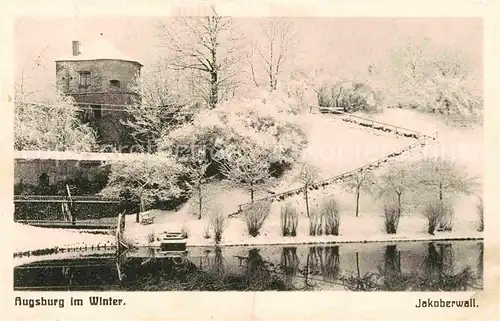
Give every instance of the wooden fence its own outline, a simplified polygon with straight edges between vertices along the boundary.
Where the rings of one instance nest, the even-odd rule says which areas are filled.
[[[336,184],[341,183],[350,178],[358,172],[366,170],[369,171],[377,168],[384,163],[388,162],[390,158],[399,156],[419,146],[425,146],[428,141],[433,141],[437,139],[438,134],[437,132],[432,135],[428,135],[406,128],[385,123],[339,111],[338,108],[331,108],[333,113],[343,115],[342,120],[378,130],[395,133],[396,135],[400,135],[416,139],[417,141],[398,151],[385,156],[373,162],[352,170],[318,182],[310,186],[308,190],[317,190],[321,187],[325,187],[331,184]],[[303,186],[302,187],[254,200],[254,202],[265,201],[280,201],[288,197],[299,194],[305,191]],[[242,212],[244,208],[252,204],[252,202],[247,202],[238,205],[238,212],[231,214],[236,215]],[[329,109],[325,107],[315,106],[310,106],[311,113],[316,108]]]

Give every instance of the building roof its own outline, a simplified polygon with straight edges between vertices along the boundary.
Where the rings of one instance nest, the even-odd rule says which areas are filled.
[[[103,59],[112,60],[120,60],[133,62],[137,63],[142,66],[137,60],[124,54],[104,39],[101,38],[96,41],[87,45],[87,43],[80,43],[80,53],[77,57],[72,55],[72,48],[68,44],[68,51],[65,57],[61,57],[61,59],[56,59],[56,61],[74,61],[97,60]]]
[[[78,161],[101,162],[108,162],[125,160],[158,159],[162,158],[162,154],[151,154],[129,153],[107,153],[85,152],[74,152],[68,151],[64,152],[46,151],[16,151],[14,153],[14,159],[19,160],[69,160]]]

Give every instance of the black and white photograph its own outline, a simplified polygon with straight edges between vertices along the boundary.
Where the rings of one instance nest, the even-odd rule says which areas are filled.
[[[439,17],[233,16],[225,14],[215,6],[207,6],[191,14],[83,16],[17,16],[13,21],[13,185],[11,243],[12,306],[36,307],[42,303],[28,298],[42,295],[44,305],[62,305],[50,292],[94,293],[89,305],[123,306],[125,301],[110,297],[105,293],[146,292],[408,292],[433,293],[482,292],[485,288],[485,223],[484,212],[486,151],[484,89],[484,20],[479,17]],[[452,303],[458,307],[480,307],[474,296]],[[408,305],[426,308],[426,296]]]

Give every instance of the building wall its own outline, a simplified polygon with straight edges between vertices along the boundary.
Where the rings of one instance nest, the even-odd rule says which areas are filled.
[[[14,183],[17,184],[21,183],[33,185],[37,185],[39,178],[42,173],[45,173],[49,176],[50,184],[54,184],[74,177],[80,173],[85,174],[91,181],[93,178],[91,173],[91,169],[98,169],[102,164],[102,162],[96,161],[59,160],[48,160],[36,159],[30,160],[16,159],[14,165]]]
[[[130,87],[134,78],[141,71],[141,65],[136,62],[117,60],[111,60],[104,59],[100,60],[66,61],[56,61],[56,85],[66,93],[104,92],[126,92],[130,91]],[[91,85],[87,87],[81,87],[79,84],[79,72],[88,70],[91,74]],[[110,85],[110,80],[120,80],[120,89],[115,88]]]
[[[97,132],[100,145],[105,146],[111,145],[120,151],[125,152],[129,149],[132,144],[132,140],[125,127],[121,122],[126,119],[127,113],[107,110],[105,109],[120,109],[121,107],[112,105],[126,105],[132,103],[138,99],[138,95],[130,90],[134,77],[140,74],[141,65],[136,62],[117,60],[103,59],[99,60],[69,61],[56,61],[56,80],[57,85],[64,93],[73,97],[77,103],[94,104],[92,105],[101,106],[100,117],[96,117],[94,112],[90,111],[86,111],[82,113],[83,120],[90,123]],[[79,72],[86,71],[90,72],[90,86],[80,86]],[[121,86],[117,88],[111,85],[111,80],[118,80]],[[84,107],[91,107],[88,105],[81,105]]]

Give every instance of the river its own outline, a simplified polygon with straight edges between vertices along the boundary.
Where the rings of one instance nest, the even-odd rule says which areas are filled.
[[[323,290],[346,291],[461,291],[480,290],[483,286],[483,243],[479,241],[440,242],[356,243],[336,245],[308,246],[224,247],[191,247],[183,254],[166,253],[154,248],[142,248],[115,253],[111,251],[67,253],[46,256],[30,257],[29,261],[15,258],[14,277],[14,290],[61,291],[312,291]]]

